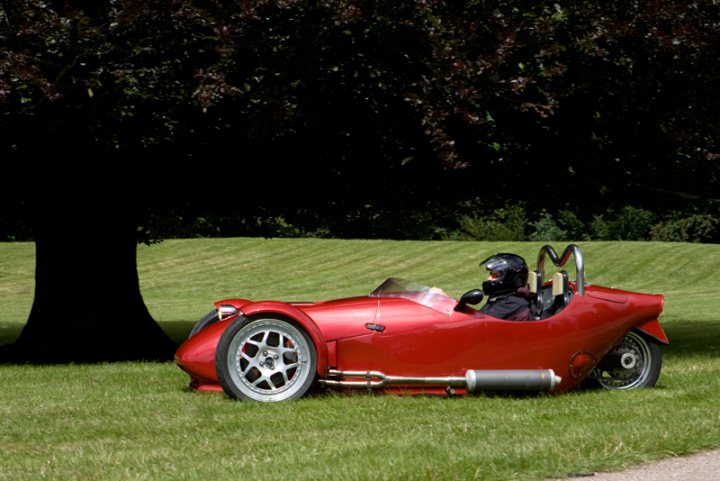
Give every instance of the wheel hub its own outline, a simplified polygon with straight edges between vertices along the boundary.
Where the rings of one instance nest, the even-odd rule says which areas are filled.
[[[633,369],[637,365],[638,359],[636,353],[624,353],[621,357],[620,362],[622,367],[626,369]]]
[[[274,370],[276,361],[279,359],[279,354],[269,351],[264,351],[261,355],[265,358],[259,362],[259,366],[264,367],[271,370]]]

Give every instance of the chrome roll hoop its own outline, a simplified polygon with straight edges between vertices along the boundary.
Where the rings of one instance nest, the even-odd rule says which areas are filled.
[[[543,281],[545,255],[549,256],[556,267],[563,267],[573,255],[576,268],[576,291],[578,295],[583,296],[585,291],[584,272],[584,265],[583,256],[578,246],[574,244],[569,244],[563,252],[562,256],[558,256],[557,252],[549,245],[544,245],[540,250],[537,260],[537,266],[536,271],[539,278],[538,286],[541,286]]]

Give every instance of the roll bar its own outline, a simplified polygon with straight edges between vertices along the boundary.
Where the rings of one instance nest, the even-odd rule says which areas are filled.
[[[584,263],[582,254],[578,246],[574,244],[569,244],[565,249],[562,256],[558,256],[556,251],[549,245],[544,245],[540,250],[537,260],[537,267],[536,271],[538,276],[538,285],[541,286],[543,282],[544,270],[544,262],[546,254],[550,257],[555,266],[562,267],[567,263],[571,255],[574,257],[576,268],[576,290],[578,295],[583,296],[585,291],[584,272]]]

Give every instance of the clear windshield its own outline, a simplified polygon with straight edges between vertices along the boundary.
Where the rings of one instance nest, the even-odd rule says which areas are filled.
[[[446,315],[450,315],[457,304],[457,301],[446,294],[442,289],[435,287],[429,287],[415,282],[400,278],[389,278],[368,295],[371,297],[384,298],[403,298],[440,312]]]

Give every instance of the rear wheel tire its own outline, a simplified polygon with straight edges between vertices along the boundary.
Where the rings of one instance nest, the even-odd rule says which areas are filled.
[[[218,379],[226,394],[234,399],[270,402],[298,399],[308,391],[314,382],[317,364],[317,356],[315,347],[309,335],[299,326],[287,318],[277,315],[266,314],[247,318],[241,316],[231,322],[222,335],[217,345],[215,363]]]
[[[593,371],[591,380],[607,390],[623,390],[648,387],[654,387],[659,377],[662,364],[662,354],[659,343],[636,332],[631,331],[627,334],[610,350]]]

